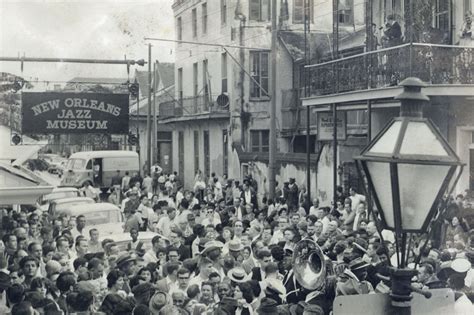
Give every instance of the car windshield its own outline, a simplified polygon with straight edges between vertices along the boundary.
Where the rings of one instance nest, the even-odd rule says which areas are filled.
[[[88,225],[92,225],[108,223],[116,223],[121,222],[121,213],[120,211],[115,209],[110,209],[112,210],[93,211],[95,212],[83,213],[86,218],[86,224]]]
[[[77,170],[84,169],[86,162],[87,161],[83,159],[79,159],[75,158],[76,159],[69,159],[67,166],[67,169],[70,170]]]
[[[42,198],[41,204],[45,204],[53,200],[61,199],[64,198],[77,197],[79,196],[79,192],[77,191],[63,191],[61,192],[56,192],[46,195]]]

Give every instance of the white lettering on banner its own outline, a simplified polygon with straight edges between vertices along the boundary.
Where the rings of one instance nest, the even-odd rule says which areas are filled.
[[[107,103],[103,102],[99,102],[98,100],[75,98],[66,98],[64,101],[65,106],[69,108],[74,107],[84,108],[88,108],[100,111],[111,114],[117,117],[120,116],[121,108],[112,104]]]
[[[52,100],[32,106],[32,109],[34,113],[34,116],[36,116],[43,113],[54,109],[58,109],[59,105],[59,99],[54,99],[56,100]]]
[[[76,129],[99,130],[107,130],[107,125],[108,121],[106,120],[102,121],[98,120],[56,120],[52,121],[47,119],[47,124],[46,129]]]
[[[66,118],[66,119],[73,118],[92,119],[91,113],[90,110],[61,110],[61,113],[57,115],[57,118],[63,119]]]

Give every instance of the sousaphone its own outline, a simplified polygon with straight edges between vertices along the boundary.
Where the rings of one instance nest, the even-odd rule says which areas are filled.
[[[303,239],[297,243],[293,253],[293,264],[294,276],[300,285],[306,289],[311,290],[319,290],[324,286],[326,274],[326,264],[324,255],[321,249],[314,241],[307,239]]]

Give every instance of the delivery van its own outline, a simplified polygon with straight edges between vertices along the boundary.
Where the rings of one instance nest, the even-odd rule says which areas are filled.
[[[104,190],[111,187],[112,177],[116,176],[119,170],[122,178],[128,170],[131,178],[135,172],[139,173],[139,157],[137,153],[132,151],[112,151],[98,151],[78,152],[71,155],[66,166],[60,186],[68,186],[81,187],[87,182],[91,183],[94,187]]]

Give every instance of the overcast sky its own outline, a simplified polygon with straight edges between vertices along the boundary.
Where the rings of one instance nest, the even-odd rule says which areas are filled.
[[[143,37],[156,37],[174,39],[174,21],[171,7],[173,0],[29,0],[25,1],[15,0],[0,0],[0,56],[13,57],[24,54],[29,57],[117,59],[124,59],[124,54],[129,59],[148,59],[148,49]],[[104,65],[44,63],[25,63],[23,73],[25,79],[39,78],[39,80],[62,81],[77,77],[127,77],[126,65]],[[174,44],[166,42],[153,42],[153,60],[157,59],[161,62],[174,62]],[[0,62],[0,71],[22,75],[19,62]],[[132,77],[134,68],[130,71]]]

